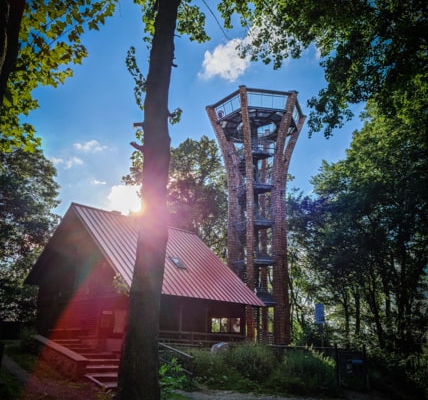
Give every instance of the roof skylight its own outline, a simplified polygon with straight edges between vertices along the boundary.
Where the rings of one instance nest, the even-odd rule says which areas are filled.
[[[180,258],[172,256],[169,256],[170,260],[177,266],[175,267],[182,269],[186,269],[186,267],[184,263],[182,262]]]

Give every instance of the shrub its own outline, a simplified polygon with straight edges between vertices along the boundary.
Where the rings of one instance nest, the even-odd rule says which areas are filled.
[[[224,351],[214,354],[204,350],[192,350],[193,358],[191,368],[196,382],[204,384],[211,388],[219,388],[238,391],[304,395],[315,396],[322,394],[328,396],[337,396],[341,394],[336,384],[335,363],[332,359],[310,350],[293,350],[288,352],[282,361],[278,361],[271,348],[249,343],[232,346]]]
[[[370,357],[370,363],[371,367],[369,371],[371,385],[381,391],[387,393],[391,398],[403,400],[411,399],[415,400],[428,398],[428,359],[425,354],[416,357],[416,355],[405,357],[392,353],[378,351],[377,353],[373,352]]]
[[[20,338],[20,350],[25,353],[33,355],[37,355],[39,350],[40,344],[34,337],[36,333],[34,329],[24,328],[21,333]]]
[[[169,363],[165,363],[161,364],[159,372],[160,379],[161,395],[161,399],[168,399],[172,397],[174,391],[185,387],[188,380],[183,369],[179,363],[174,357]]]
[[[321,393],[325,395],[335,396],[340,394],[336,384],[335,368],[335,364],[333,359],[326,357],[319,353],[309,350],[294,350],[287,353],[282,364],[277,367],[274,372],[266,383],[267,388],[277,393],[291,393],[301,395],[317,395]]]
[[[217,388],[221,387],[222,389],[231,390],[243,391],[256,389],[256,385],[248,379],[242,376],[235,367],[226,363],[224,355],[227,352],[221,352],[215,354],[205,350],[199,349],[201,350],[191,350],[192,357],[194,357],[189,367],[194,375],[194,379],[197,383],[201,383],[211,388]]]
[[[22,386],[18,378],[4,368],[0,370],[0,381],[2,381],[2,385],[0,382],[0,398],[7,400],[18,400],[21,396]]]
[[[243,377],[256,382],[261,383],[267,380],[274,370],[277,364],[276,359],[272,350],[265,346],[252,344],[253,343],[243,343],[238,345],[232,346],[229,350],[224,352],[223,355],[225,361],[229,366],[235,368]]]

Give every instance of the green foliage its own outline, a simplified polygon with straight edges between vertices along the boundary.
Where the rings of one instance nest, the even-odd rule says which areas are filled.
[[[289,209],[295,216],[289,227],[297,231],[291,235],[290,247],[295,240],[298,275],[291,271],[292,283],[308,296],[311,301],[325,302],[328,312],[328,320],[339,343],[358,345],[365,342],[369,349],[377,346],[392,353],[401,353],[404,358],[421,351],[428,324],[427,312],[428,306],[426,295],[427,286],[426,275],[428,235],[428,227],[426,215],[428,192],[428,151],[425,125],[417,126],[412,119],[408,124],[402,124],[402,119],[385,116],[378,107],[370,103],[366,112],[366,122],[361,131],[355,132],[346,159],[333,164],[324,163],[319,174],[313,180],[317,197],[311,198],[299,198]],[[303,295],[296,300],[301,303],[305,300]],[[300,318],[300,322],[307,323],[304,319]]]
[[[190,40],[200,43],[208,41],[210,39],[205,30],[205,15],[197,5],[193,5],[191,0],[182,0],[178,8],[177,23],[177,33],[181,35],[187,35]],[[147,35],[144,39],[147,43],[151,44],[153,35],[155,31],[154,22],[158,11],[157,2],[153,0],[136,0],[134,1],[142,6],[144,29]]]
[[[35,322],[36,310],[37,288],[23,284],[25,278],[31,266],[30,260],[35,258],[28,256],[25,265],[21,265],[23,260],[1,270],[0,273],[0,302],[1,306],[0,315],[0,320],[26,322]]]
[[[276,368],[266,383],[266,387],[273,392],[282,393],[291,393],[303,396],[309,395],[320,394],[331,396],[338,396],[340,393],[337,387],[335,371],[335,364],[334,360],[312,350],[305,350],[289,349],[282,363]]]
[[[32,328],[26,328],[22,330],[20,339],[19,346],[20,351],[24,354],[33,355],[38,355],[40,347],[40,343],[34,338],[34,336],[37,332]]]
[[[42,154],[41,149],[36,148],[31,154],[22,149],[17,148],[9,152],[0,153],[0,196],[2,203],[0,211],[0,315],[3,320],[13,320],[28,321],[33,319],[35,314],[35,289],[23,285],[24,280],[38,255],[58,221],[58,216],[50,211],[59,203],[56,199],[58,191],[58,186],[54,179],[56,172],[52,164]]]
[[[23,336],[24,345],[21,340],[6,343],[5,349],[5,353],[10,357],[24,369],[28,371],[32,371],[37,363],[37,359],[36,352],[33,352],[34,348],[32,340],[29,336]]]
[[[408,357],[404,358],[400,355],[394,354],[387,352],[378,351],[372,353],[370,359],[370,367],[369,372],[371,385],[376,388],[389,395],[391,398],[407,400],[414,399],[426,399],[428,394],[428,359],[427,354],[412,355]]]
[[[96,399],[99,400],[114,400],[116,396],[114,391],[110,389],[104,389],[100,392],[96,393]]]
[[[144,76],[138,66],[135,55],[135,47],[131,46],[127,53],[126,60],[126,66],[134,80],[135,85],[134,86],[134,96],[137,104],[142,111],[144,108],[144,100],[143,96],[146,90],[146,80]]]
[[[88,1],[80,0],[68,1],[46,0],[27,1],[22,21],[19,39],[20,47],[15,69],[10,76],[0,115],[0,151],[7,151],[16,148],[22,148],[27,151],[32,150],[40,144],[40,139],[36,138],[34,127],[22,121],[22,115],[26,116],[39,105],[32,95],[33,90],[40,85],[47,85],[56,87],[73,74],[70,64],[81,64],[83,59],[88,55],[86,49],[81,43],[81,37],[85,30],[98,30],[108,16],[112,16],[115,6],[116,0]]]
[[[224,257],[224,250],[226,246],[227,220],[225,216],[227,212],[226,178],[220,159],[217,146],[215,140],[210,140],[204,135],[198,140],[187,139],[176,148],[172,148],[169,174],[168,195],[168,207],[170,214],[170,225],[197,233],[205,243],[213,249],[220,257]],[[141,185],[143,169],[143,154],[139,151],[134,151],[131,157],[132,165],[129,174],[122,178],[127,185]],[[139,129],[136,133],[138,141],[142,141],[143,131]]]
[[[172,225],[198,233],[203,241],[221,256],[225,247],[226,235],[226,221],[225,216],[227,212],[226,181],[224,170],[219,158],[218,149],[215,140],[210,140],[204,134],[199,141],[187,139],[176,148],[171,150],[170,177],[168,188],[168,206],[170,213],[170,220]]]
[[[22,385],[18,378],[14,375],[4,368],[0,368],[0,380],[3,384],[0,384],[0,398],[6,400],[17,400],[21,398]]]
[[[185,388],[188,382],[188,379],[182,367],[176,358],[173,358],[170,362],[161,364],[159,372],[160,377],[161,397],[162,399],[166,399],[175,398],[174,391]]]
[[[427,39],[425,33],[428,29],[428,6],[424,0],[420,0],[404,3],[397,0],[385,2],[380,0],[369,2],[358,0],[339,2],[332,0],[321,2],[310,0],[289,0],[277,2],[254,1],[248,2],[222,1],[218,7],[226,26],[231,26],[231,18],[234,13],[241,15],[241,24],[250,29],[241,51],[251,56],[253,60],[261,59],[264,63],[273,63],[274,68],[279,68],[288,57],[299,58],[304,50],[314,44],[321,55],[321,64],[324,69],[327,87],[320,90],[317,96],[309,100],[308,104],[312,109],[308,123],[312,133],[324,129],[325,136],[331,135],[333,129],[341,127],[353,114],[348,104],[357,104],[373,98],[389,116],[401,114],[404,106],[406,114],[418,114],[420,120],[426,120],[427,101],[426,90],[428,78],[427,59]],[[397,92],[398,97],[390,95]]]
[[[257,385],[253,382],[246,378],[233,366],[226,362],[224,355],[222,352],[215,354],[209,352],[203,349],[198,350],[192,349],[190,352],[194,358],[191,363],[190,369],[193,373],[194,381],[212,388],[221,388],[225,390],[249,391],[257,389]]]
[[[56,171],[51,162],[42,155],[42,151],[38,148],[31,155],[20,149],[0,154],[0,190],[3,206],[0,210],[0,262],[9,264],[21,256],[25,256],[34,249],[34,245],[44,244],[47,233],[56,225],[57,217],[49,211],[59,203],[56,199],[58,186],[54,179]]]
[[[295,329],[299,331],[293,334],[293,345],[299,346],[320,347],[327,347],[331,346],[331,342],[330,333],[328,328],[325,323],[323,326],[312,323],[307,323],[303,326],[298,325]],[[313,309],[311,311],[313,314]],[[310,317],[309,315],[306,317]]]
[[[113,279],[112,285],[117,293],[124,295],[128,297],[129,295],[129,291],[130,289],[128,285],[120,274],[116,274]]]
[[[312,350],[304,350],[290,349],[282,361],[279,361],[270,348],[249,343],[235,344],[224,351],[216,353],[211,353],[204,350],[192,350],[193,359],[191,367],[195,380],[212,388],[219,388],[238,391],[249,391],[274,394],[318,395],[322,393],[329,396],[336,396],[340,394],[336,384],[335,367],[335,361]]]
[[[229,350],[224,352],[223,355],[225,361],[229,366],[234,368],[239,371],[241,375],[250,380],[255,382],[262,383],[269,377],[277,365],[275,357],[271,349],[265,346],[249,343],[245,343],[236,346],[232,346]]]

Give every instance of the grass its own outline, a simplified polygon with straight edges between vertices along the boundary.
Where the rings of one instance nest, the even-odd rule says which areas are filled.
[[[267,347],[246,343],[237,345],[232,346],[225,351],[213,354],[204,350],[190,350],[194,357],[191,368],[198,383],[205,385],[212,389],[220,388],[243,392],[251,392],[269,394],[307,396],[317,396],[321,393],[328,397],[338,397],[343,393],[337,386],[335,376],[335,365],[333,360],[309,349],[289,352],[284,358],[278,359],[272,351]]]
[[[253,393],[288,396],[327,397],[342,397],[343,393],[336,383],[335,366],[334,360],[310,349],[295,349],[287,351],[283,357],[273,353],[270,348],[248,343],[232,345],[223,351],[214,354],[204,349],[189,349],[185,352],[192,354],[193,360],[184,367],[193,372],[193,382],[190,384],[177,360],[172,360],[161,368],[161,382],[163,393],[163,399],[184,399],[188,397],[176,393],[176,389],[197,390],[198,386],[244,393]],[[80,395],[72,400],[113,400],[113,393],[97,389],[91,383],[80,380],[75,381],[68,379],[36,356],[32,341],[6,341],[5,353],[27,371],[36,373],[37,377],[50,380]],[[0,378],[4,384],[0,386],[0,400],[55,400],[47,395],[38,398],[23,392],[23,386],[17,378],[6,370],[0,369]],[[389,375],[387,370],[380,371],[380,375],[372,383],[377,381],[386,382]],[[420,398],[409,396],[390,396],[395,399],[406,400]],[[426,383],[426,371],[422,368],[419,379]],[[92,396],[84,397],[85,391]]]
[[[3,369],[0,369],[0,382],[1,380],[0,389],[0,398],[6,400],[11,400],[18,399],[22,390],[22,384],[14,375]]]

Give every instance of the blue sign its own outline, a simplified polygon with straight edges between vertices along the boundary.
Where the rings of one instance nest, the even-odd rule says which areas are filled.
[[[324,308],[324,304],[322,303],[318,303],[316,304],[315,305],[315,323],[318,324],[324,324],[325,320]]]

